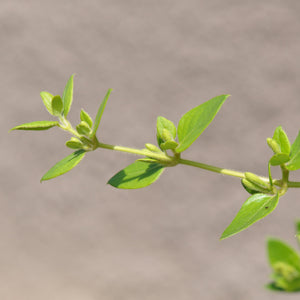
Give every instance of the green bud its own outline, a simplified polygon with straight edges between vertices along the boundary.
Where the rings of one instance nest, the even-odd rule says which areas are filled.
[[[173,151],[178,145],[179,144],[175,141],[167,141],[161,144],[160,145],[161,149],[164,150],[172,149]]]
[[[162,131],[162,137],[164,141],[170,141],[174,140],[172,135],[170,131],[164,128]]]
[[[291,148],[289,140],[285,132],[280,125],[275,130],[272,138],[277,142],[280,148],[280,153],[283,153],[289,155],[290,153]]]
[[[72,149],[81,149],[83,147],[83,143],[77,138],[73,137],[68,141],[66,142],[66,146]]]
[[[81,108],[80,117],[81,121],[85,121],[88,125],[91,129],[93,125],[93,123],[92,119],[87,112],[82,109]]]
[[[250,172],[245,172],[245,179],[246,179],[253,184],[259,189],[260,188],[268,190],[266,191],[271,191],[271,186],[263,180],[258,176],[257,175]]]
[[[87,122],[83,121],[81,121],[80,124],[79,123],[76,127],[78,133],[82,135],[88,135],[90,133],[91,129],[89,126]]]
[[[275,154],[281,153],[281,149],[279,144],[273,139],[271,138],[267,138],[267,142],[268,146],[272,149]]]
[[[161,150],[156,146],[152,144],[148,143],[145,144],[146,149],[147,149],[153,152],[161,152]]]
[[[262,188],[256,185],[244,178],[244,179],[241,180],[241,182],[246,191],[251,194],[260,193],[264,193],[269,192],[269,190]]]

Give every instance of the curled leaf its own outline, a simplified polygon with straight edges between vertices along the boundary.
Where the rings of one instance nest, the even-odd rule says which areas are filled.
[[[38,130],[36,131],[42,130],[46,130],[59,125],[59,122],[55,121],[33,121],[35,122],[25,123],[14,127],[9,131],[16,130]]]

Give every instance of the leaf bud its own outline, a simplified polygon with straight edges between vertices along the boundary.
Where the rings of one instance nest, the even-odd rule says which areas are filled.
[[[253,184],[259,188],[265,189],[269,191],[271,191],[271,186],[263,180],[258,176],[257,175],[250,172],[245,172],[245,179],[246,179]]]
[[[267,138],[267,142],[268,146],[272,149],[275,154],[277,154],[281,153],[281,149],[279,144],[273,139],[271,138]]]
[[[179,144],[175,141],[167,141],[161,144],[160,145],[161,149],[164,150],[170,150],[168,149],[174,150],[178,145]]]
[[[170,141],[174,140],[172,135],[170,131],[164,128],[162,131],[162,137],[164,141]]]
[[[73,137],[68,141],[66,142],[66,146],[72,149],[81,149],[83,147],[83,143],[78,139],[74,137]]]
[[[145,144],[146,149],[147,149],[153,152],[161,152],[159,148],[156,146],[152,144],[148,143]]]
[[[244,178],[241,181],[242,184],[246,191],[251,194],[259,193],[264,192],[262,193],[269,192],[269,190],[259,187],[251,182]]]
[[[82,135],[88,135],[90,133],[91,129],[88,124],[87,122],[83,121],[81,121],[76,127],[77,132]]]

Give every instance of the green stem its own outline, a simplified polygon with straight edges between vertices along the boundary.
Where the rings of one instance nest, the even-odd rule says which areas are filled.
[[[288,188],[288,181],[289,175],[289,171],[284,164],[282,166],[281,164],[282,176],[282,183],[280,191],[279,190],[279,195],[281,196],[285,194]]]
[[[221,168],[214,166],[189,160],[181,159],[179,159],[178,162],[180,164],[187,165],[203,169],[214,172],[226,175],[242,178],[245,178],[244,172],[241,172],[228,169]]]
[[[242,179],[245,178],[244,172],[237,171],[218,167],[202,163],[184,159],[181,159],[177,153],[174,153],[174,156],[170,156],[164,152],[153,152],[146,149],[138,149],[102,143],[97,140],[95,135],[93,139],[94,146],[92,150],[99,148],[129,153],[155,159],[170,166],[174,166],[178,164],[186,165],[199,168],[213,172],[230,176],[237,177]],[[300,188],[300,182],[296,182],[288,181],[289,171],[283,165],[282,170],[283,179],[281,180],[272,179],[272,183],[275,185],[281,187],[280,193],[284,194],[289,187],[294,188]],[[80,138],[82,137],[77,132],[66,119],[61,119],[62,124],[59,126],[63,129]],[[270,178],[259,176],[262,180],[270,184]]]

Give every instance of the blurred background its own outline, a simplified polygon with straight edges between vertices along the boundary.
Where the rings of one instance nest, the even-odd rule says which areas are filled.
[[[0,298],[4,300],[103,300],[167,300],[283,299],[287,294],[274,294],[264,289],[263,285],[269,282],[270,269],[266,259],[265,242],[268,236],[278,237],[296,246],[294,235],[294,220],[300,217],[300,191],[290,190],[273,213],[247,230],[222,242],[218,239],[248,196],[237,179],[185,166],[167,169],[158,182],[144,189],[131,191],[114,189],[106,183],[111,176],[136,159],[132,155],[105,150],[92,152],[73,170],[64,176],[40,184],[40,178],[51,166],[72,152],[63,145],[69,136],[56,128],[43,132],[7,132],[13,126],[31,121],[51,119],[44,107],[39,93],[44,90],[61,95],[70,74],[76,73],[73,105],[69,117],[76,126],[81,107],[94,116],[108,88],[113,88],[99,131],[100,139],[107,143],[142,148],[146,142],[155,143],[156,116],[161,115],[177,123],[183,113],[215,96],[226,93],[231,94],[213,122],[196,142],[183,154],[185,158],[236,170],[267,174],[267,162],[271,155],[265,141],[278,125],[282,125],[293,142],[300,127],[300,38],[300,1],[179,0],[123,0],[49,1],[42,0],[4,1],[0,2],[0,46],[1,127],[3,139],[1,143],[0,256]],[[296,171],[293,179],[300,178]],[[290,295],[289,300],[300,296]]]

